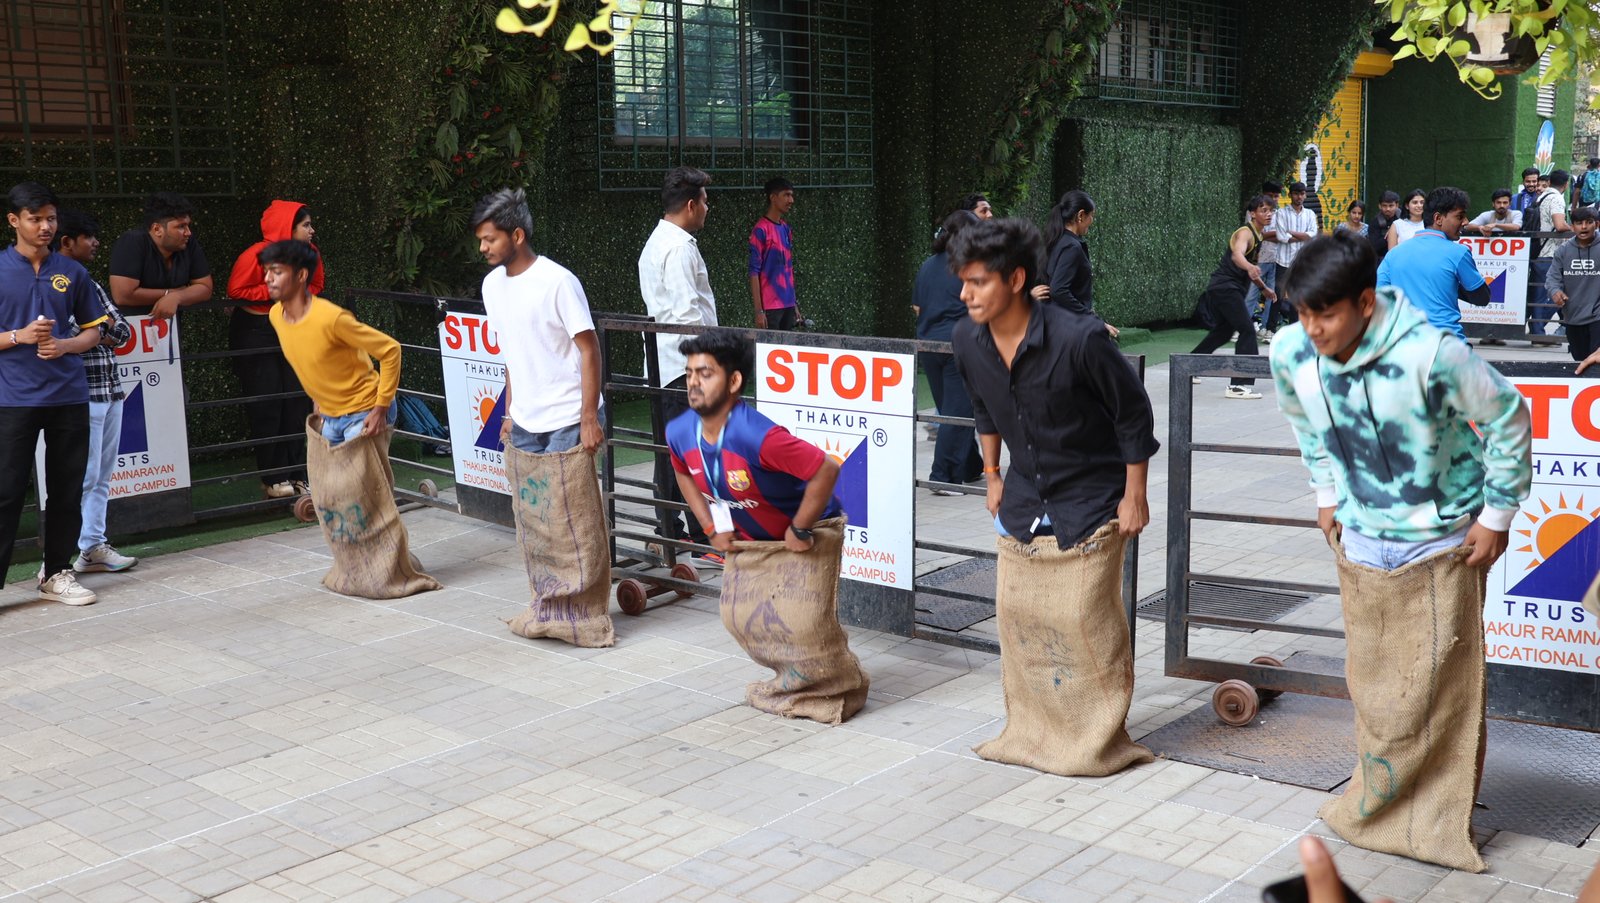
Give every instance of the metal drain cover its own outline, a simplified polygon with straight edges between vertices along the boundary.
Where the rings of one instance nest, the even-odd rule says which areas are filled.
[[[1191,584],[1189,608],[1192,614],[1246,619],[1258,621],[1279,621],[1305,604],[1312,596],[1302,593],[1256,589],[1232,585],[1196,582]],[[1165,621],[1167,613],[1167,593],[1164,589],[1140,601],[1136,613],[1140,619],[1155,621]],[[1223,627],[1205,624],[1210,629],[1252,632],[1245,628]]]

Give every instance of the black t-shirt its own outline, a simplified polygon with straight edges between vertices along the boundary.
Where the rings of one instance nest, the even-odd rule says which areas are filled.
[[[168,289],[183,288],[195,280],[211,275],[209,263],[198,240],[191,238],[186,248],[174,254],[169,267],[146,229],[132,229],[120,236],[112,247],[110,262],[110,275],[137,279],[141,288]]]

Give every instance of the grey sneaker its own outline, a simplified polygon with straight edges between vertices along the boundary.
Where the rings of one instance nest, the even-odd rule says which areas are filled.
[[[1259,399],[1263,397],[1261,393],[1254,391],[1251,387],[1240,385],[1230,385],[1225,392],[1225,398],[1234,399]]]
[[[101,543],[89,549],[81,552],[73,562],[73,570],[79,573],[98,572],[121,572],[138,564],[138,558],[124,555],[107,543]]]
[[[97,595],[79,584],[70,570],[63,570],[39,583],[39,595],[41,599],[58,602],[74,606],[81,606],[93,604],[97,601]]]

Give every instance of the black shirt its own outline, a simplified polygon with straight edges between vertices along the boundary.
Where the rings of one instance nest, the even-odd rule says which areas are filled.
[[[185,249],[174,254],[169,267],[146,229],[132,229],[120,236],[112,247],[110,262],[110,275],[138,279],[139,287],[165,290],[183,288],[198,279],[211,275],[211,269],[199,241],[191,237]]]
[[[967,316],[967,310],[960,297],[962,281],[950,271],[948,253],[942,252],[925,259],[915,279],[913,290],[913,302],[919,309],[916,326],[916,337],[923,340],[936,341],[949,341],[955,324]]]
[[[1050,249],[1045,268],[1045,277],[1050,289],[1050,302],[1079,313],[1093,313],[1093,280],[1086,241],[1069,230],[1061,235]]]
[[[1138,377],[1097,317],[1067,311],[1053,304],[1032,305],[1028,327],[1008,370],[987,327],[966,319],[955,328],[953,339],[955,361],[973,401],[975,423],[979,434],[999,434],[1011,453],[999,517],[1007,533],[1022,540],[1033,535],[1034,520],[1047,513],[1060,549],[1074,547],[1114,517],[1125,490],[1127,465],[1146,461],[1159,450],[1150,401]]]

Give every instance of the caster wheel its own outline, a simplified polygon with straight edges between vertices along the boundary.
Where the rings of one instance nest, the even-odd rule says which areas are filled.
[[[1242,727],[1252,722],[1259,711],[1260,702],[1253,686],[1241,680],[1233,679],[1219,684],[1213,694],[1213,709],[1223,722],[1234,727]]]
[[[1284,667],[1284,662],[1275,656],[1267,655],[1262,655],[1251,659],[1251,664],[1275,667]],[[1261,689],[1257,691],[1260,701],[1264,703],[1276,698],[1281,695],[1281,691]]]
[[[616,593],[619,606],[623,612],[631,616],[639,616],[645,611],[648,597],[645,587],[638,581],[630,578],[621,580],[618,584]]]
[[[674,565],[670,572],[672,577],[682,580],[699,583],[699,577],[698,572],[692,564],[685,562]],[[677,598],[682,599],[690,597],[693,593],[681,590],[676,592]]]
[[[419,482],[418,487],[419,492],[423,495],[430,498],[434,498],[438,497],[438,489],[436,483],[431,479],[424,479]]]
[[[293,505],[293,514],[300,521],[304,523],[311,523],[317,521],[316,508],[313,498],[308,495],[301,495]]]

